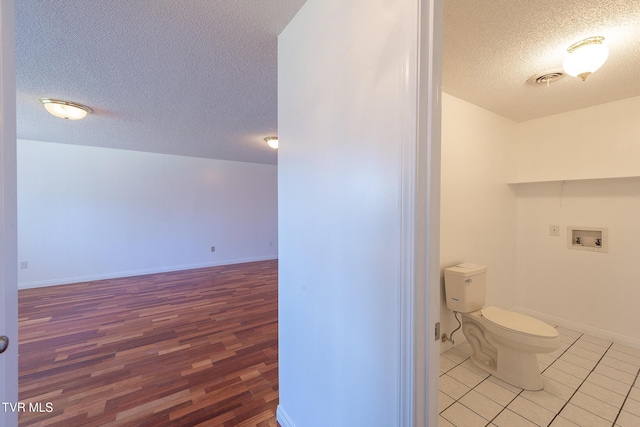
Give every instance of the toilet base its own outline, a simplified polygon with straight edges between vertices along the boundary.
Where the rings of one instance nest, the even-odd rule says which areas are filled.
[[[463,333],[470,345],[472,351],[471,358],[472,363],[486,372],[516,387],[534,391],[541,390],[544,385],[542,376],[540,372],[536,353],[513,348],[513,343],[506,342],[501,338],[487,332],[482,325],[471,316],[463,315],[462,329]]]
[[[542,390],[544,386],[543,379],[538,367],[537,355],[532,353],[525,353],[504,348],[497,347],[497,368],[483,364],[479,358],[472,355],[471,360],[473,364],[488,373],[509,384],[522,389],[534,391]]]

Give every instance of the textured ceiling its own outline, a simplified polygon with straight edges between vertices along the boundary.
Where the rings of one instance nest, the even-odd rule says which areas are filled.
[[[277,36],[306,0],[162,0],[63,0],[19,0],[15,2],[16,16],[17,122],[18,138],[270,164],[277,164],[277,152],[266,145],[263,138],[277,133]],[[93,113],[80,122],[61,120],[49,115],[38,102],[39,97],[61,98],[85,104],[93,109]]]
[[[444,0],[443,91],[518,122],[640,95],[640,0]],[[609,49],[609,58],[602,68],[583,81],[569,76],[547,85],[533,85],[527,82],[528,78],[540,72],[560,68],[568,47],[575,42],[594,35],[604,36]]]
[[[277,133],[277,36],[306,0],[108,0],[16,0],[17,120],[18,138],[260,163],[277,164],[277,153],[265,145],[263,138]],[[519,122],[529,119],[640,95],[640,0],[444,0],[443,91]],[[611,52],[608,62],[584,82],[569,76],[548,86],[527,84],[527,78],[539,72],[560,67],[568,45],[591,35],[604,35]],[[41,97],[56,97],[89,105],[95,112],[78,123],[51,117],[36,100]]]

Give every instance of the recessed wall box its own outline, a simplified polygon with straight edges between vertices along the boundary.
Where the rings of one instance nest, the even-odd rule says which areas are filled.
[[[570,249],[582,250],[600,252],[608,252],[608,228],[586,227],[579,227],[567,226],[567,247]]]

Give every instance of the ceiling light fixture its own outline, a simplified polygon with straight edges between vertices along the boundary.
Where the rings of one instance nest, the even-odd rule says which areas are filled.
[[[269,146],[270,147],[274,149],[278,149],[278,137],[268,137],[264,138],[265,141]]]
[[[604,37],[600,36],[594,36],[580,41],[572,45],[567,49],[568,53],[563,62],[563,67],[566,73],[572,76],[581,78],[584,82],[588,76],[600,68],[608,58],[608,50],[607,46],[603,44]]]
[[[50,98],[39,98],[39,102],[43,104],[46,110],[53,115],[60,118],[72,120],[79,120],[85,117],[88,113],[92,112],[91,108],[84,105],[69,101]]]

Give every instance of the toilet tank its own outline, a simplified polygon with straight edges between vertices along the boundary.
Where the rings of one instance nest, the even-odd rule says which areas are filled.
[[[446,268],[444,273],[445,279],[445,289],[446,303],[448,308],[454,311],[465,313],[473,312],[482,308],[485,302],[486,288],[486,266],[477,265],[477,264],[464,263],[452,267]]]

